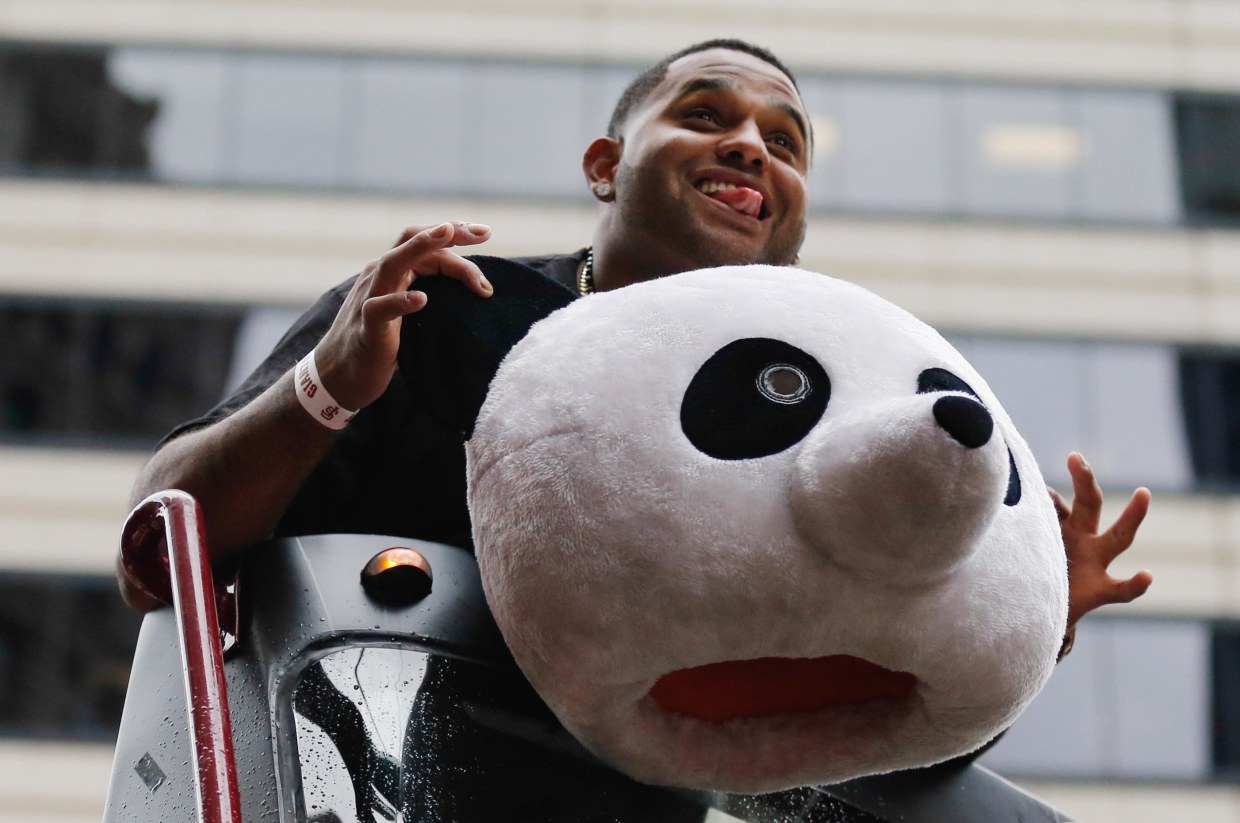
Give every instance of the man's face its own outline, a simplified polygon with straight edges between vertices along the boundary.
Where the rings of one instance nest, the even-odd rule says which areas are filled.
[[[790,264],[794,262],[804,237],[810,145],[807,113],[790,79],[773,66],[749,54],[726,49],[712,49],[683,57],[670,66],[664,79],[626,122],[616,180],[616,199],[621,230],[682,269],[746,263]]]

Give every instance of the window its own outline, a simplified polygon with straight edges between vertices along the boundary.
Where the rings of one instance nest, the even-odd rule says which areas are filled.
[[[1065,462],[1068,451],[1079,450],[1087,456],[1104,486],[1128,488],[1139,485],[1178,490],[1191,487],[1193,479],[1184,425],[1178,403],[1179,352],[1170,346],[1053,340],[956,337],[953,342],[987,381],[1031,447],[1048,482],[1064,491],[1071,488]]]
[[[915,213],[946,213],[953,204],[949,194],[948,127],[944,88],[939,84],[850,81],[843,84],[842,95],[844,132],[841,150],[843,154],[843,201],[847,206],[863,210]]]
[[[0,172],[40,175],[152,177],[172,182],[332,188],[563,200],[588,200],[579,162],[589,141],[604,134],[613,105],[641,66],[589,63],[569,64],[467,59],[382,57],[137,47],[111,49],[8,44],[0,52]],[[806,75],[800,82],[816,136],[810,186],[813,209],[925,216],[1174,223],[1182,218],[1170,95],[1163,92]],[[1240,177],[1227,152],[1236,143],[1235,106],[1229,98],[1178,97],[1175,105],[1188,214],[1194,219],[1216,219],[1240,208]]]
[[[1068,116],[1067,93],[1059,90],[1018,87],[961,87],[953,101],[963,138],[963,212],[973,215],[1063,219],[1072,215],[1073,186],[1082,160],[1083,142],[1079,131]]]
[[[21,440],[87,440],[148,447],[176,424],[199,415],[216,402],[223,388],[241,314],[241,309],[98,303],[69,304],[11,299],[0,305],[0,326],[4,331],[9,355],[0,361],[0,436]]]
[[[237,183],[254,184],[333,186],[342,183],[342,158],[345,152],[345,127],[356,118],[356,112],[346,109],[346,100],[356,96],[347,79],[345,59],[313,56],[252,54],[237,57],[238,81],[232,127],[236,133],[235,153],[230,159],[231,175]]]
[[[112,578],[9,574],[0,574],[0,735],[64,739],[115,740],[129,677],[129,670],[141,618],[123,605]]]
[[[107,52],[101,49],[85,48],[10,47],[0,50],[0,120],[6,128],[0,129],[0,168],[56,174],[92,175],[103,174],[145,175],[150,167],[146,132],[160,110],[158,99],[132,94],[114,84],[107,69]]]
[[[109,74],[116,86],[136,98],[157,101],[154,118],[149,126],[147,145],[150,157],[150,171],[156,179],[177,182],[211,182],[221,180],[224,173],[227,97],[232,92],[230,66],[232,62],[221,53],[164,51],[125,48],[112,51],[108,61]]]
[[[1188,434],[1194,471],[1201,484],[1208,488],[1235,488],[1240,482],[1240,352],[1220,350],[1190,350],[1183,351],[1180,358],[1181,392],[1184,419]]]
[[[1240,220],[1240,165],[1237,161],[1237,147],[1240,143],[1240,99],[1218,96],[1178,95],[1175,102],[1175,119],[1179,143],[1180,183],[1185,211],[1190,219],[1209,223]]]

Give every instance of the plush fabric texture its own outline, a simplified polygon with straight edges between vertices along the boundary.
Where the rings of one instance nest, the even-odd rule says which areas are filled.
[[[489,604],[519,666],[564,725],[595,753],[639,781],[757,793],[929,764],[974,750],[1010,724],[1050,676],[1066,623],[1067,568],[1057,520],[1035,460],[986,383],[944,339],[913,316],[853,284],[794,269],[754,266],[695,271],[577,300],[537,323],[507,355],[491,383],[467,447],[474,542]],[[726,431],[702,449],[698,429],[713,417]],[[1015,473],[1022,493],[1015,505],[1004,505]]]

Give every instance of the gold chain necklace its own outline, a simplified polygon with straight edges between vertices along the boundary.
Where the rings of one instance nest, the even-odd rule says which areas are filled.
[[[595,289],[593,273],[594,273],[594,259],[592,247],[588,247],[586,257],[577,279],[577,285],[580,296],[586,296],[594,293]]]

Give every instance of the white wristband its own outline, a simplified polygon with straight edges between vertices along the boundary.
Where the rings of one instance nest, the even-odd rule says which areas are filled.
[[[358,412],[342,408],[326,389],[320,378],[315,359],[315,350],[312,349],[296,366],[294,377],[296,395],[303,408],[316,420],[326,427],[335,430],[343,429]]]

